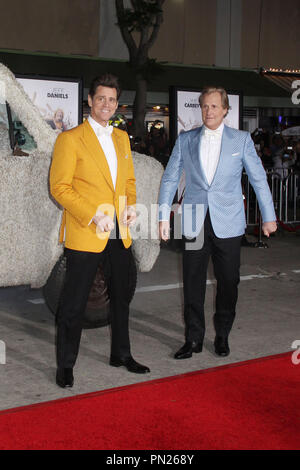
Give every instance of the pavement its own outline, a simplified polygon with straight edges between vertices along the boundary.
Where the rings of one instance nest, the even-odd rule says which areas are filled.
[[[231,354],[223,359],[215,355],[213,346],[214,336],[213,320],[215,289],[213,270],[210,264],[205,306],[207,328],[203,351],[186,360],[174,360],[173,355],[184,342],[184,328],[182,314],[182,301],[181,254],[168,248],[162,248],[158,260],[150,273],[138,273],[138,282],[134,298],[131,304],[130,333],[133,357],[138,361],[149,366],[151,370],[150,374],[140,375],[129,373],[124,367],[116,368],[109,366],[110,336],[110,326],[84,330],[78,359],[74,369],[75,383],[72,389],[61,389],[55,383],[55,332],[54,317],[44,302],[42,291],[25,286],[0,288],[0,406],[1,410],[113,388],[243,361],[288,352],[294,353],[293,343],[300,338],[300,237],[294,233],[280,232],[266,241],[268,248],[242,247],[241,277],[236,319],[229,339]],[[251,234],[247,240],[255,241]]]

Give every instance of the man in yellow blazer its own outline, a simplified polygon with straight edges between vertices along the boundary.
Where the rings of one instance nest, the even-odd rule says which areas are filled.
[[[82,124],[59,135],[55,144],[50,172],[50,192],[64,210],[60,236],[60,243],[65,239],[65,252],[67,263],[65,284],[57,314],[57,366],[56,382],[60,387],[73,386],[73,369],[78,354],[82,329],[82,321],[90,290],[99,264],[106,260],[110,266],[111,275],[109,281],[111,316],[111,346],[110,365],[117,367],[124,366],[131,372],[138,373],[150,372],[149,368],[136,362],[131,355],[128,322],[129,313],[128,288],[130,260],[132,256],[129,227],[135,220],[136,188],[134,170],[128,134],[107,124],[117,109],[120,90],[117,78],[109,74],[93,79],[88,96],[88,102],[91,109],[89,118]]]

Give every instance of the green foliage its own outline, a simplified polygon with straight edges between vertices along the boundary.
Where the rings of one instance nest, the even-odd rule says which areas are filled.
[[[144,28],[154,26],[157,14],[162,13],[162,11],[158,4],[157,0],[137,0],[134,2],[134,9],[129,8],[125,8],[123,13],[118,19],[118,24],[119,26],[128,28],[128,31],[131,32],[136,31],[141,32]]]
[[[145,131],[145,126],[144,121],[146,110],[145,104],[146,100],[147,84],[156,76],[162,73],[162,66],[154,59],[150,59],[148,55],[149,51],[156,39],[163,19],[163,13],[162,6],[165,0],[131,0],[131,8],[124,8],[124,0],[115,0],[118,23],[122,36],[128,48],[129,54],[129,62],[130,72],[134,74],[137,88],[133,108],[133,120],[134,124],[132,130],[134,135],[143,135]]]

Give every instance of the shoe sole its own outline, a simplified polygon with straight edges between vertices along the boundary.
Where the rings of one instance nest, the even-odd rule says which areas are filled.
[[[193,352],[194,353],[198,353],[202,352],[202,348],[201,350],[199,349],[195,349],[195,350],[193,349],[192,353],[187,353],[182,355],[181,354],[178,358],[175,353],[174,358],[179,360],[184,359],[186,359],[192,357]]]
[[[109,364],[114,367],[122,367],[122,366],[126,368],[127,370],[128,371],[132,373],[141,374],[150,373],[150,369],[138,371],[139,370],[131,370],[124,364],[119,362],[111,361],[110,360]]]
[[[119,367],[124,366],[125,368],[125,365],[121,363],[113,361],[110,361],[109,364],[114,367]]]
[[[74,382],[70,384],[61,383],[57,381],[56,380],[56,383],[59,387],[64,388],[72,388],[74,383]]]
[[[224,357],[228,356],[230,354],[230,350],[221,352],[218,352],[215,348],[215,353],[217,356]]]

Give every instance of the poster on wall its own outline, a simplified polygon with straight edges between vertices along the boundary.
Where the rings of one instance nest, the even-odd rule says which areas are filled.
[[[202,126],[203,123],[201,110],[199,102],[199,98],[201,94],[202,89],[191,89],[175,87],[171,87],[170,92],[170,107],[171,111],[170,116],[170,128],[171,144],[174,145],[176,139],[181,132],[190,130]],[[234,91],[227,91],[230,108],[228,113],[224,121],[225,125],[238,129],[242,129],[242,93]],[[178,187],[178,199],[180,199],[183,193],[185,185],[185,179],[183,174]]]
[[[49,77],[21,75],[16,75],[16,78],[23,87],[28,96],[39,110],[42,116],[52,129],[59,133],[72,128],[76,126],[82,122],[82,83],[81,79],[55,78]]]
[[[174,143],[180,132],[190,130],[194,128],[199,127],[203,124],[201,110],[199,102],[199,98],[201,94],[201,89],[198,90],[172,87],[170,91],[171,117],[170,115],[171,125]],[[241,129],[242,125],[242,96],[241,92],[228,91],[228,95],[230,108],[228,114],[224,120],[224,123],[230,127]]]

